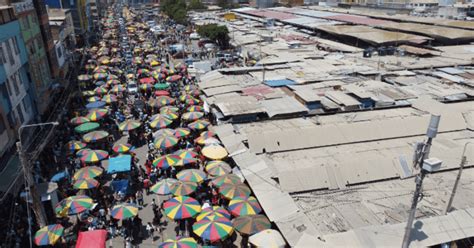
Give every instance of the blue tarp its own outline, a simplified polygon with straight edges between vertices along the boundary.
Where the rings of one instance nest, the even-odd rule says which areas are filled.
[[[129,183],[129,180],[123,179],[121,180],[115,180],[111,182],[111,186],[115,193],[116,192],[120,191],[127,195]]]
[[[67,178],[69,175],[67,171],[62,171],[64,172],[60,172],[54,175],[51,179],[52,182],[57,182],[64,178]]]
[[[108,163],[107,173],[112,174],[121,172],[125,172],[130,171],[131,167],[131,159],[132,159],[131,155],[122,155],[120,156],[111,158],[108,160],[109,164]]]
[[[98,101],[96,102],[88,103],[86,106],[87,109],[100,108],[104,106],[105,106],[106,103],[102,101]]]
[[[271,87],[277,87],[289,85],[293,85],[296,83],[292,80],[286,79],[283,79],[279,80],[265,80],[265,84]]]

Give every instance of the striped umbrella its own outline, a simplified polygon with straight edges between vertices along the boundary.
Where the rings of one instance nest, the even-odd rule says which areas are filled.
[[[138,207],[135,205],[127,203],[122,203],[124,204],[119,204],[114,206],[111,211],[110,213],[113,218],[115,219],[122,220],[134,217],[135,216],[138,214]]]
[[[184,102],[188,99],[193,99],[193,97],[191,95],[187,94],[183,94],[179,96],[179,100],[182,102]]]
[[[242,183],[242,181],[240,177],[234,174],[227,174],[225,175],[219,176],[211,180],[211,184],[212,184],[215,186],[219,187],[223,184],[225,183],[228,184],[238,184]]]
[[[164,129],[160,129],[153,133],[153,137],[156,138],[160,137],[161,136],[167,135],[172,136],[176,133],[175,132],[173,129],[167,128],[162,128]]]
[[[170,190],[173,195],[184,196],[184,195],[188,195],[194,192],[197,188],[197,183],[191,182],[177,181],[170,186]]]
[[[205,109],[201,106],[197,105],[193,105],[188,107],[187,106],[186,111],[191,112],[203,112],[204,110]]]
[[[219,193],[228,199],[232,199],[236,197],[246,197],[250,196],[251,192],[250,188],[245,184],[242,183],[238,184],[231,184],[223,183],[219,188]]]
[[[153,85],[149,84],[143,83],[145,84],[141,84],[139,87],[140,89],[144,91],[151,90],[152,86]]]
[[[103,118],[108,114],[108,110],[106,109],[91,109],[86,116],[89,120],[93,121],[97,121]]]
[[[204,113],[202,112],[187,112],[183,114],[181,118],[186,121],[194,121],[199,119],[203,117],[204,115]]]
[[[270,229],[271,228],[271,224],[269,220],[266,216],[259,214],[257,215],[249,215],[241,216],[233,220],[233,227],[242,234],[248,235],[252,235],[266,229]]]
[[[195,130],[202,130],[206,128],[211,124],[208,121],[204,120],[197,120],[193,122],[192,122],[189,124],[188,125],[189,128]]]
[[[196,169],[186,169],[181,171],[175,176],[179,179],[179,180],[187,182],[194,182],[199,183],[205,180],[207,176],[203,171]]]
[[[127,120],[119,124],[119,129],[122,131],[130,131],[135,129],[141,126],[141,122],[137,120]]]
[[[96,88],[95,87],[94,92],[99,95],[103,95],[107,94],[108,91],[105,87],[101,86]]]
[[[191,134],[191,131],[187,128],[176,128],[175,131],[174,135],[178,138],[181,138],[186,137]]]
[[[73,177],[74,180],[84,179],[93,178],[100,176],[103,172],[103,169],[97,166],[86,166],[76,171]]]
[[[214,242],[225,239],[230,236],[233,232],[233,228],[232,224],[230,220],[226,218],[213,216],[211,217],[205,218],[193,224],[193,232],[200,237],[205,240],[210,240],[208,241]]]
[[[175,220],[180,219],[192,218],[197,215],[201,211],[201,207],[199,202],[192,197],[184,196],[178,196],[173,198],[172,198],[164,203],[163,206],[166,215],[170,218]]]
[[[145,89],[151,89],[152,85],[155,81],[156,80],[152,77],[145,77],[147,78],[142,78],[138,81],[143,85],[147,85],[149,86]]]
[[[197,248],[199,247],[195,239],[190,237],[181,237],[179,236],[175,238],[177,239],[168,239],[166,240],[157,247],[161,248]]]
[[[175,82],[181,79],[183,77],[180,75],[172,75],[174,76],[169,76],[166,80],[170,82]]]
[[[162,169],[166,169],[170,167],[170,166],[174,166],[180,162],[181,161],[181,157],[178,156],[173,154],[169,154],[160,157],[154,160],[153,163],[154,166]]]
[[[178,107],[170,106],[164,106],[160,108],[160,112],[161,114],[173,112],[171,113],[177,113],[179,112],[179,108]]]
[[[84,195],[78,195],[76,196],[72,196],[64,199],[60,202],[58,204],[55,208],[55,212],[60,216],[64,216],[77,214],[85,211],[93,207],[93,202],[92,198],[89,197]]]
[[[75,117],[70,120],[70,123],[74,125],[78,125],[83,124],[91,121],[89,119],[85,117],[79,116],[80,117]]]
[[[107,78],[108,74],[109,73],[100,72],[96,72],[98,73],[94,73],[93,78],[97,80],[103,79]]]
[[[91,77],[93,76],[91,76],[87,74],[81,74],[83,75],[79,75],[78,78],[79,81],[87,81],[93,78]]]
[[[80,158],[81,157],[85,156],[87,154],[91,151],[93,150],[89,148],[84,148],[76,152],[76,157]]]
[[[166,195],[171,194],[171,185],[172,185],[177,182],[177,180],[172,178],[166,178],[157,182],[157,183],[150,187],[150,190],[155,193],[159,195]]]
[[[78,141],[69,141],[67,144],[67,150],[72,153],[81,149],[85,148],[86,146],[86,144],[82,142]]]
[[[231,214],[224,208],[220,206],[213,206],[211,207],[210,207],[202,209],[201,213],[196,217],[196,220],[199,221],[209,216],[213,216],[214,215],[218,217],[223,217],[229,219],[231,218]]]
[[[130,144],[117,144],[113,146],[113,151],[117,153],[126,153],[131,150],[132,145]]]
[[[164,128],[170,125],[173,121],[167,118],[162,115],[155,115],[155,117],[151,120],[149,125],[153,128]]]
[[[118,85],[114,85],[111,89],[110,92],[115,93],[117,93],[124,92],[126,89],[123,85],[119,84]]]
[[[154,144],[156,148],[165,149],[170,148],[178,144],[179,139],[173,136],[161,136],[155,140]]]
[[[156,98],[156,101],[160,104],[162,105],[160,106],[170,105],[174,103],[175,101],[175,99],[168,96],[160,96]]]
[[[118,85],[122,83],[118,80],[116,79],[115,79],[111,79],[106,82],[108,85]]]
[[[180,158],[185,159],[193,159],[199,156],[200,155],[191,149],[181,149],[173,153],[174,154],[179,156]]]
[[[84,133],[92,131],[100,127],[100,124],[95,122],[89,122],[82,124],[74,128],[75,132],[80,133]]]
[[[96,180],[91,178],[86,178],[88,179],[80,179],[75,182],[74,181],[73,187],[76,189],[89,189],[97,187],[99,184],[100,183]]]
[[[195,105],[199,105],[201,101],[197,99],[193,98],[191,99],[187,99],[185,100],[185,104],[188,106]]]
[[[231,200],[230,201],[228,207],[229,211],[235,216],[255,215],[260,213],[262,210],[260,205],[255,197],[251,196],[249,197],[237,197]]]
[[[100,150],[92,150],[80,158],[83,162],[90,163],[98,162],[108,157],[108,153],[106,151]]]
[[[171,120],[175,120],[179,118],[179,117],[178,113],[174,113],[175,112],[171,113],[163,113],[162,116],[166,118]]]
[[[217,138],[213,137],[210,137],[200,136],[193,141],[200,145],[220,145],[221,143]]]
[[[215,161],[210,161],[207,163],[205,168],[209,175],[214,176],[220,176],[231,173],[232,171],[232,169],[229,164],[223,161],[213,160]]]
[[[34,243],[38,246],[54,245],[61,237],[64,231],[64,227],[60,224],[54,224],[52,225],[44,226],[35,233],[34,238]]]
[[[94,96],[87,98],[87,101],[90,103],[98,102],[101,101],[101,98],[97,96]]]
[[[117,96],[108,94],[106,96],[105,94],[102,98],[102,102],[103,101],[107,103],[110,104],[114,102],[117,102]]]
[[[83,140],[88,143],[93,142],[106,138],[109,134],[108,132],[104,131],[93,131],[88,133],[83,136]]]
[[[221,160],[227,157],[228,153],[226,149],[219,145],[213,144],[211,145],[206,145],[201,151],[202,155],[203,155],[207,158],[211,159],[212,160]]]
[[[214,137],[215,135],[215,133],[211,131],[205,131],[201,133],[200,132],[200,137],[209,138]]]

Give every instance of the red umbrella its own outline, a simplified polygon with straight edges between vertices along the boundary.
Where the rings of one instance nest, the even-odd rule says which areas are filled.
[[[140,79],[140,83],[142,83],[151,84],[155,82],[154,78],[152,77],[148,77]]]
[[[163,90],[159,90],[154,92],[155,96],[168,96],[171,94],[167,91]]]

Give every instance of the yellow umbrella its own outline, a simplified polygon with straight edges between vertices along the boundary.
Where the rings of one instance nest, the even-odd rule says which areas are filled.
[[[211,144],[204,147],[201,152],[206,157],[212,160],[220,160],[228,156],[228,154],[227,150],[223,147],[219,145],[215,144]]]

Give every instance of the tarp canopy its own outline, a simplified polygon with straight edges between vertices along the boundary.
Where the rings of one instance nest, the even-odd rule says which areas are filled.
[[[80,232],[78,238],[76,245],[76,248],[104,248],[106,247],[106,243],[107,231],[105,230],[96,230],[92,231]]]
[[[69,177],[69,175],[68,171],[64,170],[66,171],[59,172],[52,177],[51,180],[53,182],[57,182],[65,178]]]
[[[107,169],[107,173],[112,174],[121,172],[125,172],[130,171],[131,167],[131,159],[132,159],[131,155],[121,155],[123,156],[114,157],[109,159],[108,164],[109,162]]]
[[[111,182],[112,190],[113,188],[114,192],[122,192],[126,194],[128,192],[129,180],[123,179],[121,180],[115,180]]]

